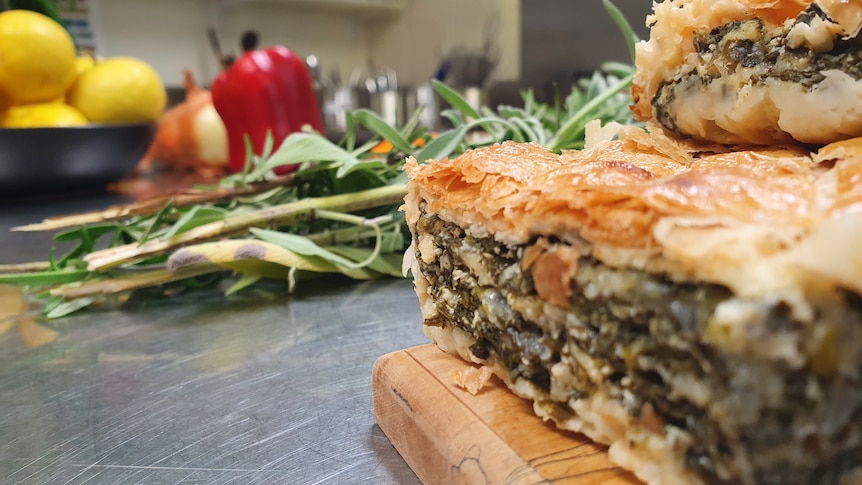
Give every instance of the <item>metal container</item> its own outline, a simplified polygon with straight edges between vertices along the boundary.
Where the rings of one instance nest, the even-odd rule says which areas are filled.
[[[404,122],[404,98],[402,94],[399,90],[389,90],[381,92],[375,93],[370,96],[370,108],[382,117],[382,119],[391,125],[396,126]]]
[[[349,86],[341,86],[323,90],[322,110],[324,125],[327,133],[344,133],[347,128],[347,114],[358,107],[357,92]]]
[[[414,114],[418,109],[422,109],[419,119],[420,124],[433,131],[440,129],[440,109],[441,101],[433,87],[430,83],[426,83],[406,91],[404,99],[405,113],[408,118]]]
[[[81,191],[104,191],[107,184],[119,180],[134,170],[146,152],[155,134],[156,124],[133,124],[129,125],[95,125],[76,127],[18,128],[0,128],[0,198],[12,196],[51,194]]]

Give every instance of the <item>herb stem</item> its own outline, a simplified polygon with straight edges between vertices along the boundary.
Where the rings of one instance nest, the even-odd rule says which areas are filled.
[[[315,213],[319,217],[351,224],[358,226],[370,227],[373,229],[375,237],[375,244],[372,251],[365,260],[346,265],[349,268],[355,269],[364,268],[372,262],[379,256],[382,242],[382,232],[379,224],[391,221],[391,216],[384,216],[373,219],[368,219],[355,215],[325,210],[316,210]]]
[[[30,273],[50,271],[50,263],[46,261],[44,262],[40,261],[38,262],[34,262],[0,265],[0,275],[15,273]]]
[[[401,202],[407,189],[404,185],[390,185],[373,189],[325,197],[303,199],[295,202],[269,207],[230,217],[223,220],[203,225],[166,239],[152,240],[139,244],[129,244],[90,253],[84,258],[90,271],[101,271],[119,266],[126,263],[165,253],[169,251],[200,242],[243,233],[253,227],[267,227],[298,222],[312,218],[315,210],[331,210],[343,212],[349,212]]]
[[[47,231],[79,227],[87,225],[120,220],[139,215],[150,215],[159,211],[166,203],[170,203],[175,207],[183,207],[222,202],[245,196],[252,196],[281,187],[288,186],[293,183],[293,176],[286,176],[275,180],[256,183],[245,188],[229,187],[207,190],[190,190],[186,192],[174,195],[157,197],[126,205],[113,206],[103,210],[50,218],[46,219],[41,222],[12,228],[12,231],[28,232]]]
[[[342,229],[334,230],[311,234],[307,234],[305,237],[316,244],[323,246],[358,242],[375,236],[375,232],[373,228],[368,226],[353,226]]]
[[[94,280],[60,287],[50,290],[51,295],[67,300],[71,300],[80,298],[113,295],[190,278],[224,270],[224,268],[214,265],[201,265],[193,268],[184,268],[174,271],[164,269],[144,272],[127,274],[121,277]]]
[[[8,284],[32,286],[43,286],[77,282],[85,279],[91,274],[87,271],[82,270],[76,271],[71,271],[60,270],[56,271],[25,272],[0,274],[0,284]]]

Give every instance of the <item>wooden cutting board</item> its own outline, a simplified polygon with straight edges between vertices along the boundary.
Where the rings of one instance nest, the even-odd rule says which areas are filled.
[[[641,484],[633,476],[610,462],[605,447],[594,443],[583,435],[559,430],[534,414],[531,403],[512,394],[499,379],[493,378],[474,396],[454,383],[453,373],[473,367],[469,363],[440,351],[433,343],[388,354],[378,359],[373,370],[373,391],[374,411],[377,423],[421,481],[425,484],[515,484],[530,483],[632,485]]]

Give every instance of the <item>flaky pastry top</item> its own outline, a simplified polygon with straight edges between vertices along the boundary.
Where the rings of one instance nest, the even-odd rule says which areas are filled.
[[[436,214],[478,236],[491,236],[504,243],[524,244],[539,236],[554,237],[588,248],[591,255],[608,264],[661,272],[677,280],[711,282],[726,285],[741,295],[755,297],[778,295],[789,300],[802,299],[806,293],[841,288],[862,289],[862,138],[828,145],[814,154],[796,146],[731,150],[668,138],[659,129],[651,133],[636,127],[613,125],[600,130],[593,124],[587,149],[555,155],[534,144],[507,142],[468,152],[458,157],[421,164],[410,158],[404,167],[410,179],[405,206],[409,225],[417,222],[420,202],[426,212]]]

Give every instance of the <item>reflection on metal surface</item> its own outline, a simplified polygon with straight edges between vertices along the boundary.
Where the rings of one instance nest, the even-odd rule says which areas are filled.
[[[49,323],[61,333],[49,344],[30,349],[22,344],[21,324],[12,323],[0,340],[0,484],[47,484],[204,483],[208,485],[306,483],[413,485],[419,481],[375,423],[371,395],[371,368],[376,358],[387,353],[426,342],[413,285],[408,279],[349,282],[337,277],[308,282],[293,295],[277,294],[278,298],[185,294],[152,300],[131,300],[120,310],[102,307]],[[7,229],[62,212],[75,212],[107,206],[105,198],[54,203],[0,207],[0,262],[18,263],[44,258],[51,244],[50,234],[10,233]],[[14,307],[0,299],[0,309]],[[25,333],[36,327],[23,325]]]
[[[62,337],[43,348],[0,352],[0,427],[0,483],[272,483],[369,483],[407,485],[419,482],[373,421],[370,370],[377,356],[425,341],[412,283],[403,279],[360,282],[326,279],[281,300],[244,299],[229,302],[222,297],[180,297],[128,306],[121,310],[86,312],[60,321]]]
[[[37,322],[38,309],[34,308],[24,298],[21,290],[18,286],[0,285],[0,335],[5,334],[14,328],[17,330],[25,345],[29,348],[37,348],[55,341],[59,333]]]

